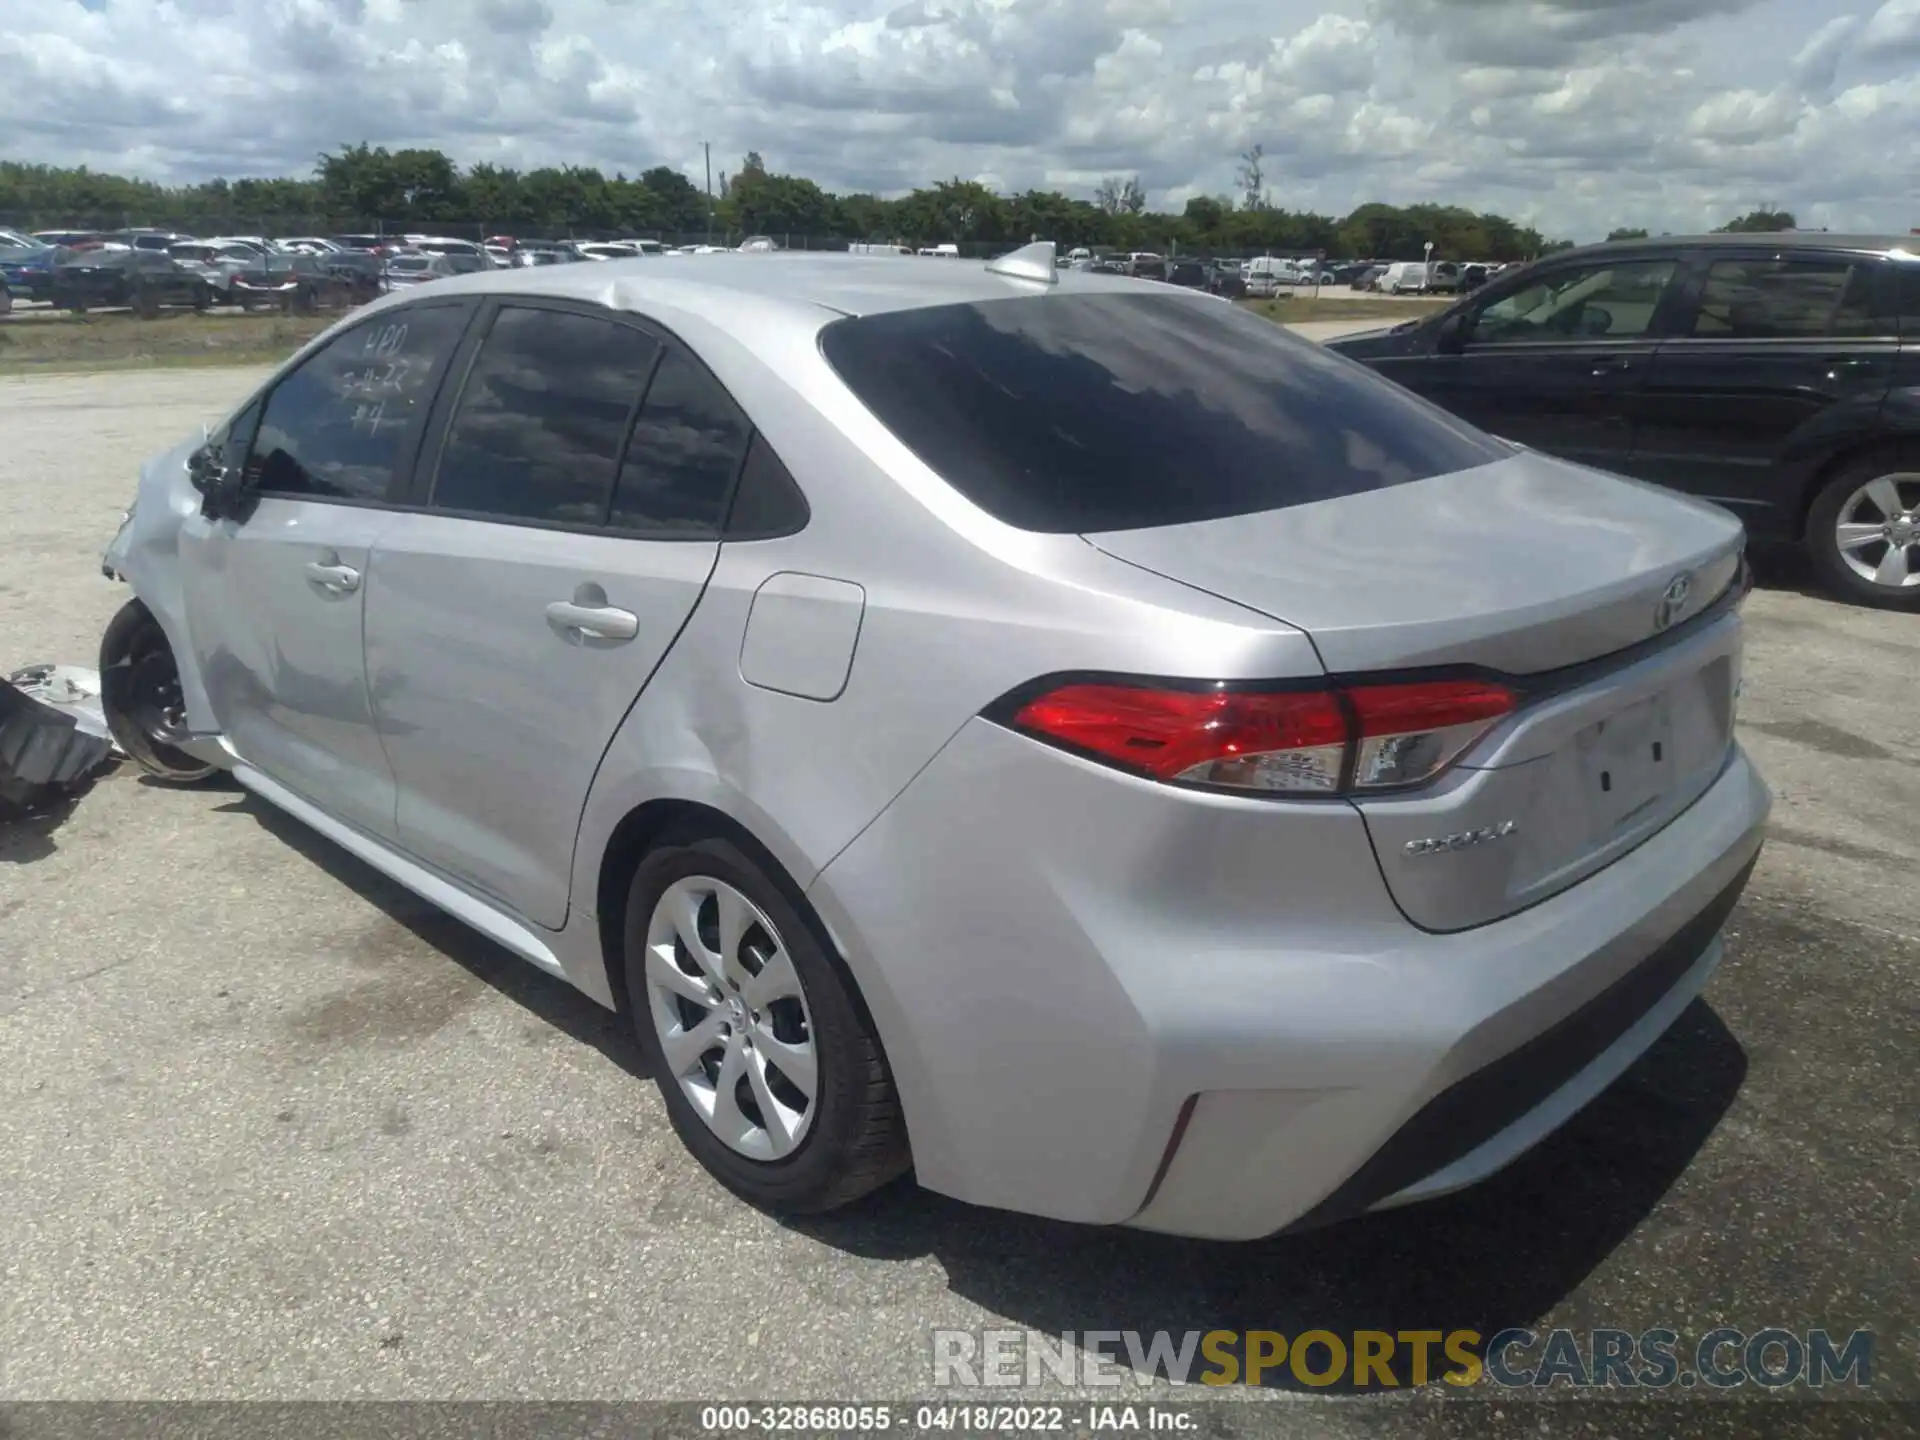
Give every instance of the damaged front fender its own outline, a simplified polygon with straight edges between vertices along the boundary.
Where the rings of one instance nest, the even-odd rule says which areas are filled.
[[[109,576],[125,580],[161,627],[177,663],[188,729],[200,734],[218,728],[198,670],[184,598],[179,543],[181,527],[201,510],[202,497],[191,483],[187,461],[203,441],[190,438],[143,465],[134,504],[103,557],[102,568]]]

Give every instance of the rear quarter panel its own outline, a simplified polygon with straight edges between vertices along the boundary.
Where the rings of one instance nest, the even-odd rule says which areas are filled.
[[[594,907],[609,841],[626,816],[650,801],[688,800],[715,809],[746,828],[805,891],[982,708],[1012,688],[1045,674],[1082,669],[1240,677],[1320,674],[1307,637],[1282,623],[1112,560],[1075,536],[1032,536],[992,522],[923,468],[843,387],[818,353],[817,325],[756,336],[750,347],[706,318],[649,310],[695,349],[741,403],[808,497],[812,518],[797,536],[727,543],[695,614],[611,741],[582,815],[572,887],[575,908]],[[775,574],[812,576],[861,586],[866,600],[844,689],[829,701],[749,685],[741,673],[742,645],[755,592]],[[833,937],[875,1017],[900,1079],[909,1124],[931,1101],[915,1089],[917,1034],[894,999],[894,970],[914,957],[871,952]]]

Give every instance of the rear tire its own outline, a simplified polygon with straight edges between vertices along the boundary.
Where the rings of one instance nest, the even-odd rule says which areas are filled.
[[[772,877],[737,845],[721,838],[688,838],[653,850],[639,863],[628,893],[623,958],[628,1013],[675,1130],[688,1151],[721,1183],[754,1206],[785,1213],[818,1213],[848,1204],[902,1174],[911,1164],[903,1118],[881,1043],[796,889]],[[770,1121],[761,1107],[770,1102],[777,1112]]]
[[[1829,588],[1842,597],[1862,605],[1900,611],[1920,611],[1920,446],[1869,452],[1842,465],[1826,482],[1809,509],[1805,541],[1811,560]]]
[[[219,770],[168,743],[185,739],[185,719],[177,665],[163,630],[143,603],[135,599],[123,606],[103,633],[100,660],[102,710],[116,743],[148,774],[165,783],[182,786],[203,783]]]

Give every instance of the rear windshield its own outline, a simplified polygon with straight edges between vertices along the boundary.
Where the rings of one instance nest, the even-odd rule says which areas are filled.
[[[1351,363],[1227,303],[1199,296],[1051,295],[876,314],[834,322],[821,332],[824,355],[852,390],[909,448],[968,499],[1002,521],[1031,532],[1072,533],[1168,526],[1289,507],[1485,465],[1512,453],[1497,442]]]

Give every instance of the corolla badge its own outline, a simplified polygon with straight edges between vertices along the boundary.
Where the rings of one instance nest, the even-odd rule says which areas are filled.
[[[1456,852],[1509,837],[1518,831],[1517,821],[1509,819],[1490,826],[1405,842],[1402,853],[1409,857],[1416,857]]]
[[[1671,626],[1684,612],[1690,598],[1693,580],[1691,572],[1681,572],[1669,582],[1656,608],[1654,619],[1655,632],[1662,632]]]

